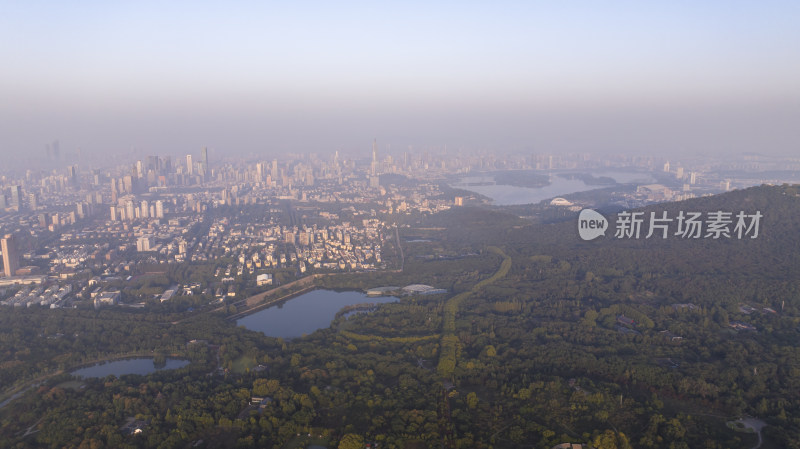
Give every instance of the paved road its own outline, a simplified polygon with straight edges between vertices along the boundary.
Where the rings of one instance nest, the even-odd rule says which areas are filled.
[[[753,429],[757,433],[758,439],[758,443],[751,449],[758,449],[762,444],[762,429],[768,424],[758,419],[750,417],[745,417],[737,421],[740,422],[747,428]]]

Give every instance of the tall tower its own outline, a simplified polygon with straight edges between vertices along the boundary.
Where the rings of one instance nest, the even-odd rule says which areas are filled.
[[[126,204],[126,217],[128,221],[132,221],[136,218],[135,215],[135,208],[134,204],[132,200],[128,200]]]
[[[12,185],[10,189],[11,189],[11,203],[12,207],[16,207],[17,211],[22,210],[22,195],[21,186],[17,185]]]
[[[207,180],[209,178],[210,174],[209,169],[208,156],[208,152],[207,147],[203,147],[201,155],[202,157],[202,161],[204,170],[204,174]]]
[[[68,167],[68,169],[69,181],[73,187],[78,187],[79,185],[79,175],[78,166],[76,165],[72,165]]]
[[[372,149],[372,154],[371,173],[374,177],[377,173],[378,159],[377,151],[378,152],[376,139],[374,139]]]
[[[145,169],[143,161],[141,159],[136,161],[135,166],[136,177],[140,179],[144,177],[145,175]]]
[[[192,156],[191,154],[187,154],[186,157],[187,173],[190,175],[194,174],[193,173],[193,165]]]
[[[19,259],[15,242],[15,240],[12,234],[7,234],[0,242],[0,249],[2,249],[3,257],[4,273],[6,277],[10,277],[14,275],[19,266]]]
[[[36,193],[33,192],[28,194],[29,204],[29,208],[34,211],[37,210],[38,206],[38,202]]]

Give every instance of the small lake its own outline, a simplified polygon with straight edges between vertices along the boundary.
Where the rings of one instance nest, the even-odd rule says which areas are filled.
[[[183,367],[191,363],[187,360],[168,358],[166,360],[166,364],[163,366],[156,367],[153,358],[134,358],[101,363],[88,367],[79,369],[70,373],[73,375],[88,378],[102,378],[110,375],[114,375],[118,377],[130,374],[145,375],[153,373],[157,371],[175,369]]]
[[[270,337],[289,338],[296,338],[323,328],[329,327],[337,312],[346,306],[367,303],[385,303],[398,301],[396,297],[368,297],[365,293],[350,291],[340,292],[328,290],[315,290],[293,298],[281,304],[267,308],[237,320],[237,325],[241,325],[250,330],[261,332]]]
[[[541,201],[570,194],[608,187],[607,185],[589,185],[578,179],[567,179],[557,175],[560,173],[553,173],[549,185],[537,188],[506,185],[463,185],[467,183],[477,184],[494,182],[497,175],[471,176],[461,178],[458,183],[450,186],[481,194],[491,199],[493,204],[500,206],[527,204],[535,204]],[[646,174],[632,172],[610,171],[577,171],[568,173],[589,173],[596,177],[607,177],[612,178],[618,183],[646,183],[653,182],[653,178]]]

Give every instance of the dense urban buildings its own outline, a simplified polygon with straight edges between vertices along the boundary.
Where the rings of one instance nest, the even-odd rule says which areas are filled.
[[[271,160],[210,160],[209,149],[203,147],[199,157],[150,156],[115,167],[90,167],[67,162],[61,169],[5,175],[0,201],[0,232],[3,236],[4,282],[69,288],[69,293],[50,302],[29,287],[2,302],[19,306],[41,302],[57,308],[115,288],[114,279],[134,273],[137,266],[152,264],[215,263],[215,281],[202,287],[178,286],[178,293],[205,292],[218,299],[241,295],[246,288],[259,285],[258,276],[289,272],[292,279],[325,272],[382,269],[382,246],[403,216],[431,214],[454,207],[490,203],[492,199],[474,192],[510,185],[508,189],[534,189],[544,184],[558,187],[559,183],[579,183],[581,190],[606,189],[602,201],[624,207],[691,198],[764,183],[783,183],[800,165],[798,161],[747,156],[737,160],[661,160],[656,157],[593,157],[587,154],[512,154],[502,157],[489,153],[473,153],[442,147],[403,150],[400,154],[379,151],[377,138],[363,157],[344,157],[337,151],[326,158],[316,154],[293,155]],[[543,199],[545,207],[574,212],[602,200],[568,200],[556,195]],[[55,154],[58,144],[48,145],[48,154]]]

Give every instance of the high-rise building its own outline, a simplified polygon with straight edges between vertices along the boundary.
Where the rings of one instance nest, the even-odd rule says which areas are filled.
[[[129,200],[126,205],[126,217],[128,221],[133,221],[135,218],[135,211],[134,213],[135,207],[133,201]]]
[[[258,181],[262,181],[264,180],[264,176],[265,170],[264,163],[260,162],[259,161],[256,165],[256,169]]]
[[[4,273],[6,277],[13,276],[19,267],[19,259],[14,237],[12,234],[7,234],[0,242],[0,249],[2,249],[3,255],[3,259]]]
[[[54,140],[51,146],[53,159],[57,160],[56,161],[60,160],[60,147],[59,142],[58,140]]]
[[[149,216],[149,205],[147,200],[142,200],[141,203],[141,207],[140,216],[143,218],[148,218]]]
[[[378,140],[374,139],[372,147],[372,156],[371,169],[371,173],[374,177],[377,173],[378,159],[377,151],[378,153],[377,145],[377,141]]]
[[[210,174],[208,162],[208,152],[207,147],[203,147],[201,155],[202,155],[202,161],[204,173],[204,178],[207,179],[210,177]]]
[[[192,175],[194,171],[192,156],[191,154],[186,155],[187,174]]]
[[[130,175],[125,175],[122,179],[122,183],[124,191],[127,193],[132,193],[134,189],[133,184],[133,177]]]
[[[29,193],[28,196],[30,210],[34,210],[33,211],[37,210],[38,206],[38,202],[36,193]]]
[[[16,208],[19,211],[22,207],[22,195],[21,186],[17,185],[13,185],[10,189],[11,189],[11,206]]]
[[[158,156],[147,156],[147,162],[146,169],[149,173],[149,171],[153,171],[157,173],[160,172],[161,168],[160,160]]]
[[[79,185],[79,175],[78,166],[76,165],[71,165],[68,167],[68,171],[69,183],[74,187],[78,187]]]
[[[157,200],[155,206],[155,212],[156,218],[164,218],[164,210],[163,201],[159,200]]]
[[[153,244],[153,240],[151,236],[142,236],[137,239],[137,252],[144,252],[151,251]]]
[[[141,160],[137,160],[135,164],[135,170],[137,179],[138,178],[143,178],[145,174],[145,170],[143,161]]]

